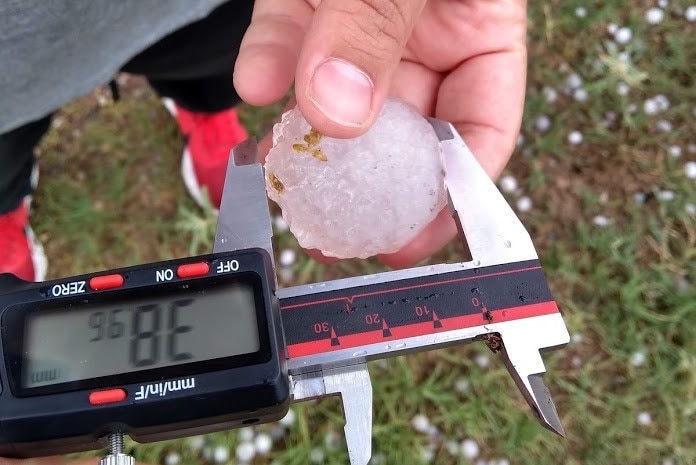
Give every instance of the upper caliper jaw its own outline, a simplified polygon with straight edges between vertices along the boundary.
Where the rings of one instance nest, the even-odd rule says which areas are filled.
[[[428,119],[440,140],[441,154],[444,169],[449,208],[459,228],[460,238],[469,249],[474,266],[483,267],[538,259],[535,248],[526,229],[491,179],[483,169],[451,123],[431,118]],[[512,377],[543,426],[563,436],[564,432],[549,391],[543,383],[542,378],[545,368],[540,351],[561,347],[569,342],[570,336],[560,313],[546,315],[498,324],[491,322],[486,328],[499,334],[502,340],[503,358]]]

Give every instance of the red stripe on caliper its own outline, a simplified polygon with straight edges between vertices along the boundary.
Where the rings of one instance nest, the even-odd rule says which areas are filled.
[[[491,321],[484,320],[481,314],[474,314],[442,319],[440,328],[435,328],[432,321],[421,322],[402,326],[390,327],[391,336],[385,337],[382,329],[355,334],[343,335],[337,335],[338,344],[332,346],[332,338],[327,338],[289,345],[287,349],[289,358],[295,358],[357,347],[394,340],[456,330],[484,325],[485,324],[503,322],[551,314],[559,312],[555,300],[505,309],[490,311]]]

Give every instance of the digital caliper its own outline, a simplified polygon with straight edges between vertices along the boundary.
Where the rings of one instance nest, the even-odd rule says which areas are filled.
[[[262,166],[258,163],[256,145],[252,139],[234,148],[227,172],[213,254],[150,264],[41,283],[24,282],[9,275],[0,275],[1,362],[0,367],[0,457],[27,457],[98,449],[108,436],[113,448],[102,464],[133,464],[133,459],[121,452],[123,433],[143,443],[279,420],[285,415],[292,401],[341,394],[346,420],[345,431],[351,465],[366,465],[371,455],[372,391],[366,361],[475,340],[485,340],[492,350],[500,352],[519,389],[543,425],[560,434],[564,434],[553,402],[540,376],[546,371],[539,351],[565,345],[570,337],[549,288],[527,231],[451,125],[438,120],[429,119],[440,140],[449,205],[473,259],[467,262],[429,266],[283,289],[277,288],[272,253],[272,230]]]

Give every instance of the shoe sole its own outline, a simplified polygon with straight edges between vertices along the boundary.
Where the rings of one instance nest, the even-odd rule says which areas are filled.
[[[34,269],[34,281],[38,282],[46,280],[46,278],[48,267],[48,260],[43,247],[33,231],[30,225],[28,225],[26,231],[27,238],[30,244],[31,257]],[[31,181],[32,192],[37,188],[39,179],[39,169],[37,164],[34,164],[31,175]],[[32,195],[27,195],[24,200],[27,211],[31,212]]]

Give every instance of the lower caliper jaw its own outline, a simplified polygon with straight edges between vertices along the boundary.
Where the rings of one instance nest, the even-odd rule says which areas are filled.
[[[291,391],[294,402],[334,395],[341,395],[345,420],[344,432],[351,465],[367,465],[371,456],[372,434],[372,387],[369,373],[365,362],[353,365],[335,368],[321,368],[316,371],[295,375],[291,375]]]
[[[542,425],[548,429],[562,436],[565,434],[549,391],[543,382],[542,377],[546,370],[541,356],[540,351],[549,350],[563,346],[569,342],[569,335],[560,313],[502,323],[498,331],[502,340],[503,359],[513,379]]]

